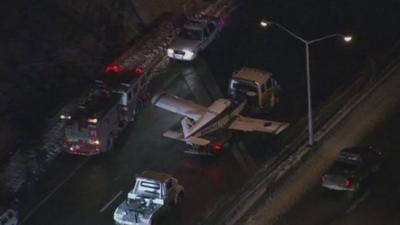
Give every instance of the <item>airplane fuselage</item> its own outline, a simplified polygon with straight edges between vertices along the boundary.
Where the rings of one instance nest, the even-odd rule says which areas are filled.
[[[244,108],[246,102],[245,100],[240,102],[233,100],[229,99],[231,102],[230,106],[229,106],[220,113],[216,115],[213,119],[209,120],[205,125],[195,130],[192,130],[191,135],[192,136],[199,137],[204,136],[213,132],[219,129],[226,128],[232,122],[236,119],[236,118]]]

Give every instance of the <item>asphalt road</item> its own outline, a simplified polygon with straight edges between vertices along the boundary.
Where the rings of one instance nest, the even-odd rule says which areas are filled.
[[[82,225],[101,224],[112,224],[112,214],[116,206],[125,198],[127,191],[133,187],[135,174],[148,170],[158,170],[175,175],[185,187],[186,191],[182,209],[171,213],[165,220],[165,224],[196,224],[216,202],[227,197],[244,183],[260,165],[280,150],[275,137],[264,134],[250,134],[235,136],[236,143],[231,150],[214,159],[189,156],[183,154],[186,145],[161,137],[164,131],[176,126],[180,117],[147,104],[135,124],[128,128],[116,143],[115,150],[109,153],[91,158],[62,155],[39,182],[29,182],[20,194],[20,212],[22,224],[33,225],[59,224],[63,225],[78,224]],[[284,98],[281,106],[270,114],[275,119],[292,122],[297,121],[305,112],[305,90],[303,46],[282,32],[276,31],[261,31],[258,26],[257,16],[251,14],[251,9],[245,8],[234,16],[230,24],[221,36],[205,53],[201,58],[193,63],[171,63],[155,82],[154,90],[163,90],[206,105],[210,104],[212,100],[225,95],[228,78],[233,71],[245,65],[272,71],[282,86]],[[337,87],[342,84],[364,59],[349,46],[342,52],[342,43],[332,40],[318,47],[319,51],[313,51],[314,57],[323,56],[313,66],[314,82],[314,106],[318,106]],[[335,60],[341,67],[330,62]],[[322,70],[324,76],[317,76]]]
[[[352,114],[345,121],[329,139],[331,144],[331,153],[325,152],[307,162],[308,166],[304,166],[286,185],[305,184],[300,179],[309,180],[309,185],[298,185],[298,188],[307,190],[304,194],[293,206],[289,211],[273,224],[280,225],[321,225],[325,224],[338,225],[352,225],[365,224],[370,225],[393,224],[400,224],[400,217],[398,213],[398,204],[400,197],[398,171],[398,160],[400,156],[398,149],[400,141],[398,137],[398,128],[400,124],[400,107],[398,86],[400,82],[400,72],[398,69],[393,76],[372,95]],[[343,192],[327,191],[321,187],[320,172],[310,172],[310,169],[314,171],[320,171],[324,164],[332,164],[332,157],[327,156],[338,151],[339,147],[359,145],[363,146],[370,145],[384,152],[384,162],[380,171],[368,178],[362,191],[352,198]],[[297,198],[292,193],[288,193],[292,200]],[[260,222],[256,224],[272,224]],[[323,146],[330,148],[327,144]],[[283,190],[290,191],[284,187]]]
[[[114,151],[97,157],[87,158],[66,156],[63,160],[65,164],[62,170],[56,170],[48,175],[49,179],[44,183],[50,183],[48,187],[38,185],[37,189],[30,191],[37,197],[31,196],[31,200],[38,202],[25,212],[28,217],[21,224],[54,224],[56,219],[57,224],[88,224],[113,224],[112,214],[119,203],[125,198],[128,191],[133,187],[135,175],[145,170],[161,171],[175,175],[185,187],[185,198],[183,203],[186,207],[166,218],[167,224],[170,219],[174,220],[173,224],[193,224],[201,217],[203,212],[223,195],[235,190],[261,162],[261,160],[252,160],[251,154],[246,151],[246,143],[241,144],[241,152],[230,151],[215,159],[188,156],[181,153],[188,147],[184,144],[162,137],[163,132],[175,126],[179,120],[180,116],[167,112],[148,104],[143,111],[134,125],[130,127],[117,142],[116,147]],[[204,65],[194,65],[172,64],[165,73],[160,75],[158,89],[187,98],[206,105],[222,95],[211,74],[204,70]],[[78,161],[67,165],[67,161],[71,162],[74,158]],[[268,138],[257,143],[263,145]],[[53,179],[58,185],[51,184]],[[205,63],[199,59],[198,64]]]

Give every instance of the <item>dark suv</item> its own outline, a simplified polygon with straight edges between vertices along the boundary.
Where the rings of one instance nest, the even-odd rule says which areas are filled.
[[[341,191],[347,191],[351,194],[359,190],[362,182],[370,175],[375,172],[380,168],[382,161],[382,153],[379,151],[371,147],[350,147],[342,150],[339,155],[336,161],[333,165],[322,177],[322,186],[327,189]]]

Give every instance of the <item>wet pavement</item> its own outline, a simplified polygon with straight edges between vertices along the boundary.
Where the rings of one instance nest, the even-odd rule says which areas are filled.
[[[349,114],[316,146],[316,150],[278,188],[276,193],[270,196],[270,201],[265,199],[258,210],[250,218],[246,224],[256,225],[261,224],[277,224],[281,225],[302,224],[399,224],[397,213],[392,213],[397,209],[394,199],[398,199],[398,192],[396,188],[399,184],[397,177],[396,162],[398,155],[397,146],[398,140],[396,131],[400,121],[398,115],[400,103],[399,98],[400,67],[397,66],[389,78],[369,95]],[[372,146],[382,151],[384,156],[384,160],[381,170],[367,179],[361,191],[351,198],[344,192],[326,191],[321,186],[321,175],[332,164],[340,150],[352,146]],[[366,221],[366,217],[371,220]]]
[[[280,147],[276,138],[261,134],[238,135],[236,149],[228,152],[216,159],[201,159],[181,154],[187,146],[163,138],[160,134],[178,123],[179,117],[147,104],[137,123],[129,127],[117,142],[115,151],[99,156],[90,158],[69,156],[56,149],[54,152],[37,155],[34,149],[15,156],[11,163],[3,165],[2,179],[7,181],[2,184],[1,190],[4,195],[16,196],[19,200],[18,206],[23,224],[54,224],[54,221],[60,221],[64,224],[112,224],[112,211],[133,185],[133,175],[147,169],[165,171],[176,175],[186,187],[187,193],[182,211],[172,216],[173,224],[192,224],[203,216],[204,212],[218,200],[228,195],[238,187],[264,162],[276,153]],[[249,5],[236,12],[220,37],[195,63],[183,63],[171,62],[154,85],[153,91],[164,90],[203,104],[210,104],[212,100],[225,95],[228,78],[233,71],[245,66],[252,66],[271,71],[282,85],[282,104],[276,109],[268,114],[268,118],[294,122],[303,116],[306,108],[303,46],[285,34],[275,29],[264,31],[258,28],[258,20],[265,12],[252,13],[256,6]],[[314,107],[319,107],[337,87],[351,80],[351,74],[359,68],[367,57],[359,52],[359,45],[345,46],[340,42],[332,40],[313,49],[312,63]],[[106,209],[102,210],[115,196],[119,196]]]

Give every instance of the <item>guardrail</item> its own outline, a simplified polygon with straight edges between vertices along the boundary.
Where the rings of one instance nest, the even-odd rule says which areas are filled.
[[[204,214],[203,219],[199,224],[232,225],[237,224],[259,198],[266,195],[274,192],[276,184],[281,181],[288,172],[302,161],[313,149],[307,143],[307,133],[305,128],[290,144],[285,146],[274,158],[266,162],[244,186],[234,195],[228,198],[221,198],[218,202],[214,204],[214,207]],[[359,76],[354,79],[352,84],[341,90],[329,104],[317,110],[314,122],[316,131],[316,141],[320,140],[343,118],[350,112],[374,90],[386,80],[394,70],[400,68],[400,57],[396,57],[382,69],[380,73],[374,74],[368,74],[368,76]],[[305,125],[304,121],[299,121]]]

